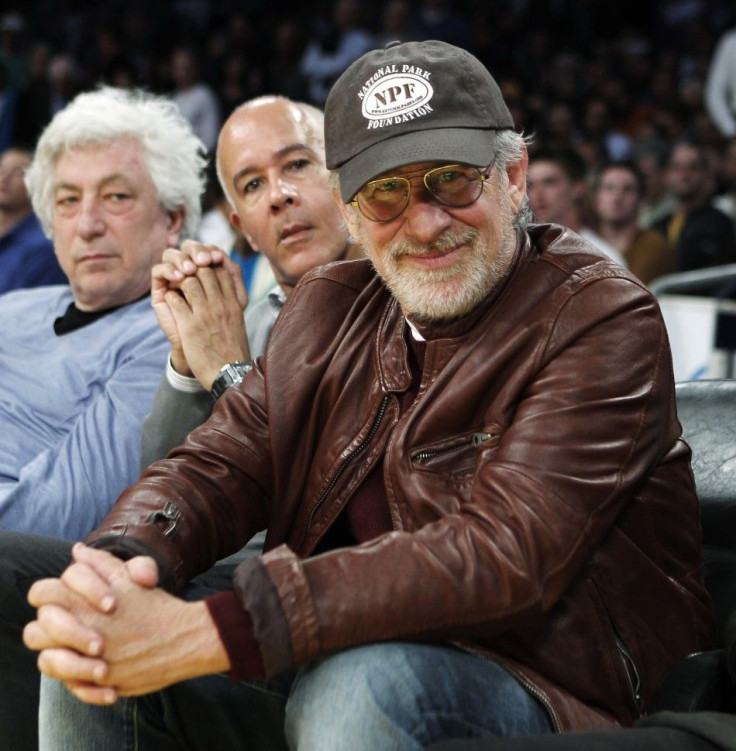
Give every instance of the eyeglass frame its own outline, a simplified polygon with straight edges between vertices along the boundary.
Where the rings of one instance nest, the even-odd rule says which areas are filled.
[[[436,200],[439,204],[453,208],[467,208],[479,200],[483,192],[483,186],[490,177],[493,161],[483,168],[473,165],[457,163],[450,163],[427,170],[420,174],[411,172],[407,175],[389,175],[369,181],[363,185],[348,204],[355,206],[366,219],[378,223],[388,223],[398,218],[406,209],[410,203],[412,190],[411,182],[421,178],[425,188],[433,200]],[[453,204],[443,200],[432,191],[427,183],[426,177],[432,173],[456,166],[465,167],[470,167],[478,171],[478,178],[473,178],[473,182],[477,179],[480,183],[480,189],[476,198],[468,203],[458,204]],[[388,219],[377,219],[366,214],[363,210],[358,200],[358,194],[372,184],[386,180],[396,180],[403,181],[409,185],[403,207],[396,215]]]

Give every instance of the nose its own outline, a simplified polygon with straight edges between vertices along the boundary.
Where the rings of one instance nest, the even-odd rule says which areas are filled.
[[[421,190],[414,186],[409,203],[404,213],[405,217],[405,233],[420,242],[429,243],[435,241],[440,234],[452,224],[452,218],[444,206],[431,198],[430,194],[425,190]]]
[[[106,227],[102,209],[95,197],[82,200],[77,218],[77,232],[83,239],[88,240],[104,234]]]
[[[281,175],[269,182],[269,199],[272,211],[277,212],[285,206],[295,204],[299,202],[299,194],[295,184],[287,180]]]

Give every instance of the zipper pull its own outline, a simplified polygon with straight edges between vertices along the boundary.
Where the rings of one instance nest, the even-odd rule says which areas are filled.
[[[473,446],[477,447],[494,437],[496,437],[491,433],[484,433],[473,433],[472,440]]]

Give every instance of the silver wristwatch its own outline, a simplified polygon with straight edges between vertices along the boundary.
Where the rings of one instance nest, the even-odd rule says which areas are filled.
[[[223,366],[220,370],[212,385],[211,392],[212,396],[216,400],[231,386],[239,384],[247,373],[253,368],[252,362],[236,361]]]

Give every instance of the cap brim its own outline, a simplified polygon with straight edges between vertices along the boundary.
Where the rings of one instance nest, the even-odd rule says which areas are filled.
[[[417,131],[386,139],[369,147],[339,167],[340,191],[342,198],[347,204],[365,183],[392,169],[409,164],[428,161],[454,162],[484,167],[494,159],[497,129],[444,128]]]

